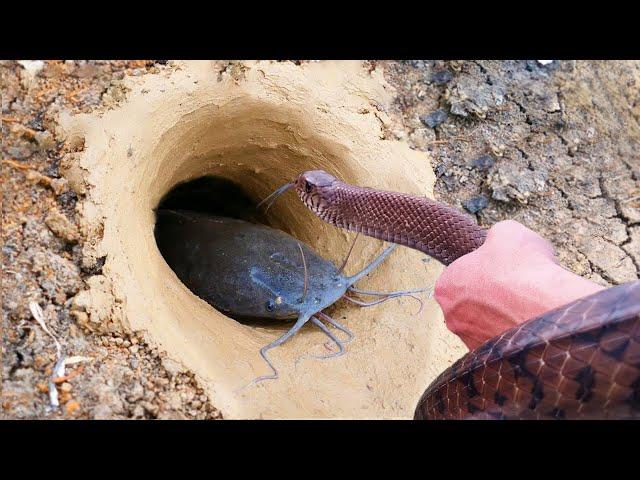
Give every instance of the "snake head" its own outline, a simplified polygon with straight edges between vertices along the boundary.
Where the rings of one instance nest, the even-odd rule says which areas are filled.
[[[295,182],[295,188],[299,196],[308,208],[318,215],[321,215],[329,206],[329,201],[333,192],[332,187],[337,180],[335,177],[321,170],[314,170],[301,173]]]

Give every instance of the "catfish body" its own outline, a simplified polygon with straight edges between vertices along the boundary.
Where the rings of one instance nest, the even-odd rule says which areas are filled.
[[[158,211],[155,233],[158,246],[165,260],[184,284],[196,295],[217,309],[231,316],[246,318],[281,319],[296,319],[303,312],[315,313],[332,304],[344,294],[349,286],[347,280],[332,263],[319,256],[309,247],[286,233],[269,227],[240,220],[191,211],[162,209]],[[304,253],[307,275],[307,287],[305,293],[305,269],[301,249]]]

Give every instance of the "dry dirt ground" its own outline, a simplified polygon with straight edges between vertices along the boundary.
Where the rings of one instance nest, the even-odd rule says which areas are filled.
[[[484,227],[507,218],[516,219],[552,241],[564,266],[605,286],[636,280],[640,273],[640,62],[555,62],[545,66],[536,61],[409,61],[405,62],[370,62],[370,68],[384,68],[386,80],[398,90],[389,114],[387,137],[404,139],[414,148],[430,152],[437,176],[436,197],[473,214]],[[83,286],[84,278],[99,272],[81,269],[82,234],[75,223],[76,196],[57,170],[66,147],[54,138],[56,114],[62,109],[84,112],[112,107],[126,95],[121,86],[121,78],[173,67],[169,63],[149,61],[105,62],[47,62],[35,72],[12,60],[0,63],[2,79],[2,417],[7,418],[221,418],[192,374],[149,347],[142,335],[127,337],[89,332],[83,319],[70,315],[70,300]],[[51,409],[46,385],[57,358],[51,338],[34,322],[28,306],[34,300],[43,307],[47,324],[60,341],[65,354],[93,357],[94,361],[70,366],[65,377],[56,380],[62,408]]]

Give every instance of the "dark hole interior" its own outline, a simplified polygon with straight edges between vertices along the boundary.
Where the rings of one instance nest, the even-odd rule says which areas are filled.
[[[188,279],[188,275],[180,274],[180,258],[173,254],[173,260],[170,259],[172,255],[169,250],[180,248],[180,233],[176,234],[175,230],[170,232],[162,226],[162,217],[158,214],[164,210],[175,210],[197,212],[212,215],[238,219],[254,223],[269,224],[261,211],[256,208],[256,204],[241,186],[225,178],[213,176],[205,176],[186,182],[177,185],[162,198],[156,209],[156,222],[154,233],[159,250],[167,263],[194,295],[201,297]],[[243,323],[254,325],[273,325],[273,320],[264,320],[239,316],[224,312],[229,316]],[[210,282],[218,281],[213,275]]]
[[[256,205],[249,195],[237,184],[225,178],[214,176],[205,176],[184,183],[178,184],[162,198],[156,210],[168,209],[181,210],[187,210],[240,219],[254,223],[260,223],[267,224],[265,217],[256,209]]]

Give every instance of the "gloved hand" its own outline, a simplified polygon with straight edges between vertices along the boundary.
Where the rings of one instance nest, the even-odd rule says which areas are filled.
[[[509,220],[497,223],[489,230],[484,244],[473,252],[459,258],[447,267],[435,285],[435,297],[443,311],[447,327],[462,339],[470,349],[474,349],[488,339],[499,334],[512,327],[555,308],[596,292],[604,288],[565,269],[557,263],[552,245],[539,235],[517,222]]]

